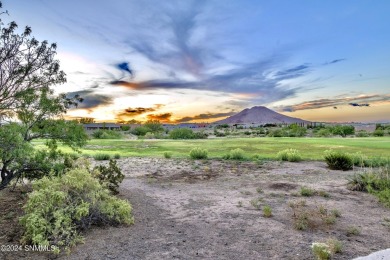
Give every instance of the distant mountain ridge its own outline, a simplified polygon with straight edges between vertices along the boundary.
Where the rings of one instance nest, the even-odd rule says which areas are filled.
[[[310,122],[299,118],[296,118],[283,115],[276,112],[263,106],[257,106],[245,109],[242,111],[234,115],[222,120],[214,122],[220,124],[247,124],[251,123],[262,124],[278,124],[285,123],[289,124],[296,123],[306,123]]]

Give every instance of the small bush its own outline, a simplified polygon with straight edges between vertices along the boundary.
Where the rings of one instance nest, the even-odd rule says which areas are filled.
[[[207,159],[208,157],[208,151],[205,149],[200,148],[196,147],[198,148],[193,148],[190,152],[189,154],[192,159]]]
[[[375,130],[372,134],[374,135],[372,136],[379,137],[383,137],[385,133],[382,129],[379,129]]]
[[[93,156],[94,159],[99,161],[100,160],[110,160],[111,158],[112,157],[108,154],[100,153],[96,154]]]
[[[172,158],[172,153],[170,152],[164,152],[164,158],[165,158],[169,159]]]
[[[359,228],[354,226],[349,226],[348,228],[347,226],[346,235],[349,236],[356,236],[360,235],[361,232]]]
[[[357,137],[369,137],[369,133],[365,130],[360,130],[356,132],[355,135]]]
[[[245,158],[244,155],[244,151],[242,149],[238,148],[237,149],[231,150],[230,153],[230,159],[237,160],[243,160]]]
[[[312,189],[307,187],[301,187],[301,188],[300,192],[301,196],[309,197],[314,195],[315,193],[316,192]]]
[[[262,199],[260,198],[254,198],[256,199],[252,199],[250,202],[250,203],[254,208],[258,210],[258,208],[259,210],[261,205]]]
[[[342,251],[342,244],[339,240],[332,238],[328,239],[327,239],[325,243],[316,243],[318,242],[313,243],[311,247],[313,253],[318,260],[326,260],[331,259],[334,254],[341,253]]]
[[[293,149],[288,149],[278,152],[277,157],[279,160],[293,162],[297,162],[302,160],[302,159],[298,151],[299,150]]]
[[[344,171],[352,169],[353,163],[351,156],[345,153],[344,153],[337,151],[329,150],[325,152],[325,160],[329,168],[335,170],[342,170]]]
[[[121,155],[117,153],[114,155],[114,159],[120,159],[121,157]]]
[[[113,196],[89,173],[87,169],[74,169],[65,174],[57,177],[45,177],[33,183],[33,192],[29,194],[29,198],[24,208],[25,215],[20,220],[24,230],[22,242],[26,244],[30,243],[35,245],[46,246],[55,246],[57,254],[60,248],[68,249],[82,240],[81,231],[87,229],[92,225],[104,225],[133,224],[132,210],[131,206],[127,201],[119,199]]]
[[[121,171],[117,165],[115,160],[110,159],[110,161],[108,167],[103,165],[96,166],[94,169],[94,177],[96,177],[100,182],[102,184],[106,186],[115,194],[119,193],[118,191],[119,185],[123,180],[125,176],[124,175]]]
[[[272,209],[269,205],[265,205],[263,208],[263,216],[268,218],[272,216]]]
[[[331,259],[331,252],[329,246],[325,243],[318,243],[316,242],[311,245],[312,251],[315,256],[317,260],[327,260]]]
[[[100,130],[97,130],[92,133],[92,137],[98,139],[120,139],[122,138],[122,134],[120,132],[113,130],[104,130],[98,129]]]

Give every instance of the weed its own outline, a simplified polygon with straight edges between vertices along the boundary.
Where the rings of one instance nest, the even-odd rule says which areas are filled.
[[[277,157],[279,160],[293,162],[297,162],[302,160],[301,156],[298,151],[299,150],[293,149],[288,149],[278,152]]]
[[[328,239],[327,239],[325,243],[322,243],[316,242],[311,245],[312,251],[316,258],[316,259],[321,260],[327,260],[331,259],[334,254],[343,252],[342,251],[342,244],[339,240],[332,238]]]
[[[243,202],[241,201],[239,201],[237,207],[242,207],[243,206]]]
[[[311,245],[312,251],[316,258],[316,259],[321,260],[327,260],[331,259],[331,253],[329,247],[326,243],[320,243],[316,242]]]
[[[328,151],[325,151],[325,160],[329,168],[335,170],[342,170],[344,171],[352,169],[353,163],[351,156],[345,153],[337,151],[330,150],[326,150]]]
[[[243,160],[245,158],[244,153],[244,151],[242,149],[238,148],[237,149],[231,150],[230,153],[230,158],[228,159],[237,160]]]
[[[96,154],[93,156],[95,160],[110,160],[111,158],[111,156],[109,154],[99,153],[97,154]]]
[[[330,198],[330,194],[325,191],[319,191],[317,192],[318,196],[320,196],[326,198]]]
[[[252,199],[250,202],[250,203],[254,208],[258,210],[259,208],[260,210],[260,205],[263,200],[260,198],[255,198],[257,199]]]
[[[263,216],[268,218],[272,216],[272,209],[269,205],[265,205],[263,208]]]
[[[309,197],[314,195],[315,193],[316,192],[312,189],[307,187],[301,187],[301,188],[300,192],[301,196]]]
[[[259,187],[257,189],[256,187],[256,192],[260,194],[265,192]]]
[[[120,159],[121,157],[119,153],[117,153],[114,155],[114,159]]]
[[[172,153],[170,152],[164,152],[164,158],[165,158],[169,159],[172,158]]]
[[[337,218],[341,217],[341,212],[337,209],[332,209],[331,212],[332,215]]]
[[[193,148],[190,152],[190,154],[189,154],[192,159],[207,159],[208,157],[208,151],[205,149],[201,149],[203,148],[195,147],[197,148]]]
[[[348,228],[347,226],[346,235],[349,236],[356,236],[360,235],[361,232],[359,228],[354,226],[349,226]]]

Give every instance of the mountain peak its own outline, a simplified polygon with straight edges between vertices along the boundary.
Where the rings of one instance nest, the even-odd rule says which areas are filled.
[[[251,108],[247,108],[236,114],[225,119],[215,122],[221,124],[238,124],[236,123],[248,124],[252,123],[257,124],[264,124],[271,123],[276,124],[285,123],[289,124],[294,123],[302,123],[309,122],[304,120],[297,118],[286,116],[278,113],[264,106],[255,106]]]

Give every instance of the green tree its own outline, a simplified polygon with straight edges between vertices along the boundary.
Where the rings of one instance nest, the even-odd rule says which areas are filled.
[[[164,130],[164,129],[161,123],[157,120],[150,120],[146,122],[145,121],[144,127],[146,127],[150,129],[150,131],[148,132],[156,133],[165,131]]]
[[[27,26],[22,34],[16,33],[17,23],[11,22],[6,27],[0,19],[0,121],[16,121],[17,123],[3,124],[0,128],[0,174],[1,178],[0,189],[6,187],[13,179],[22,177],[33,178],[38,178],[53,171],[58,173],[63,166],[63,158],[57,148],[58,141],[76,150],[86,143],[87,137],[82,126],[75,122],[67,122],[61,117],[70,107],[75,106],[83,100],[78,96],[68,98],[65,94],[55,95],[50,86],[66,82],[65,73],[60,70],[59,62],[55,59],[56,51],[56,44],[49,45],[46,41],[40,42],[31,36],[31,28]],[[47,151],[35,151],[30,143],[33,139],[46,138]]]

